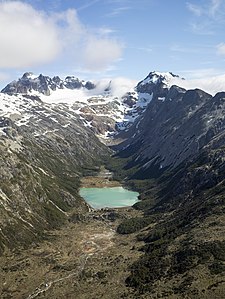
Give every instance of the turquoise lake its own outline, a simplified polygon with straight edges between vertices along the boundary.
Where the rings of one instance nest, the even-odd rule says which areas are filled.
[[[138,197],[139,193],[125,189],[122,187],[112,187],[110,188],[81,188],[80,190],[80,194],[90,206],[96,209],[99,209],[107,207],[111,208],[122,207],[126,207],[131,206],[138,201]]]

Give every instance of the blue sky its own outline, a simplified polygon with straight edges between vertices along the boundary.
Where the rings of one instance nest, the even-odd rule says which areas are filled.
[[[170,71],[186,78],[204,78],[210,76],[225,74],[225,37],[224,33],[225,17],[225,0],[137,0],[43,0],[9,1],[1,0],[0,5],[0,38],[1,42],[0,53],[0,86],[19,77],[26,71],[32,71],[36,74],[42,73],[50,76],[57,75],[63,77],[67,75],[73,75],[83,79],[123,77],[141,81],[150,71]]]

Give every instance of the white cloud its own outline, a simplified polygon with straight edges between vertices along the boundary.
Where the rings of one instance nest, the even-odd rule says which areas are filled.
[[[196,80],[195,79],[209,78],[221,75],[221,70],[220,70],[213,68],[200,68],[198,69],[192,69],[180,71],[179,73],[186,78],[192,79]]]
[[[195,47],[186,46],[182,46],[178,44],[174,44],[170,47],[170,51],[174,52],[187,53],[199,53],[201,51],[199,47],[193,48]]]
[[[102,79],[98,81],[92,81],[94,82],[96,86],[94,89],[90,90],[81,89],[69,90],[60,90],[60,89],[54,92],[49,96],[43,96],[41,97],[44,102],[53,103],[74,103],[74,99],[78,99],[80,101],[86,102],[88,98],[92,97],[93,96],[98,96],[104,93],[106,88],[110,88],[110,95],[113,97],[122,97],[126,93],[129,91],[133,91],[137,83],[137,81],[122,77],[118,77],[116,78],[110,79],[108,78]],[[66,98],[65,95],[65,91],[66,93]]]
[[[220,0],[211,0],[207,2],[206,2],[202,5],[198,5],[188,2],[187,3],[187,8],[195,15],[199,17],[205,15],[213,18],[217,18],[217,13],[220,12],[221,4],[222,6],[222,1]]]
[[[105,38],[100,38],[91,36],[87,39],[86,44],[84,50],[83,56],[84,62],[86,69],[93,71],[97,70],[96,69],[100,70],[104,70],[111,62],[117,60],[121,57],[122,53],[122,48],[120,43],[115,40],[113,40]]]
[[[104,30],[98,28],[94,30],[86,27],[79,19],[75,9],[70,9],[57,13],[48,14],[44,12],[36,10],[30,5],[20,1],[4,1],[0,3],[0,38],[1,42],[0,51],[0,68],[28,68],[53,61],[58,58],[61,64],[69,63],[71,67],[85,67],[95,71],[99,71],[105,69],[122,56],[122,45],[110,36],[114,32],[108,28]],[[93,4],[99,1],[92,1]]]
[[[197,88],[201,89],[213,95],[217,94],[216,93],[221,91],[225,91],[225,75],[219,75],[221,76],[216,76],[208,78],[199,79],[191,80],[187,80],[183,85],[186,89]]]
[[[71,9],[66,10],[66,11],[52,15],[52,18],[57,26],[57,31],[63,50],[73,47],[77,46],[76,45],[80,47],[80,42],[83,36],[86,34],[87,30],[83,24],[80,21],[76,12],[76,10],[72,9]]]
[[[136,86],[138,82],[136,81],[138,80],[134,80],[122,77],[117,77],[112,80],[111,89],[114,96],[118,96],[121,97],[127,92],[133,90],[134,86]]]
[[[198,88],[203,90],[213,95],[214,95],[218,92],[223,91],[225,91],[225,75],[219,70],[211,68],[206,68],[208,69],[195,69],[191,70],[183,71],[180,73],[185,77],[187,77],[191,79],[182,80],[179,78],[175,78],[173,82],[173,84],[180,86],[186,89],[193,89]]]
[[[197,16],[201,16],[203,13],[203,9],[199,6],[188,2],[187,4],[187,8],[195,15]]]
[[[79,10],[84,10],[98,3],[100,0],[95,0],[91,1],[89,0],[88,2],[83,4],[83,5],[76,9],[78,10],[81,11]]]
[[[212,35],[214,34],[214,30],[212,29],[212,25],[211,21],[209,22],[208,20],[204,20],[203,22],[203,20],[199,22],[194,22],[190,24],[191,28],[193,32],[193,33],[203,35]]]
[[[217,50],[217,53],[221,55],[225,55],[225,43],[221,43],[216,46]]]
[[[107,27],[101,27],[96,31],[98,32],[100,36],[108,36],[108,35],[113,33],[116,31],[112,29]]]
[[[221,0],[211,0],[211,2],[209,8],[209,14],[210,14],[214,17],[218,12],[221,6],[222,2]]]
[[[153,52],[153,49],[150,47],[138,47],[137,50],[143,51],[149,53]]]
[[[215,33],[216,27],[219,24],[224,24],[225,16],[225,5],[224,1],[220,0],[209,0],[202,2],[202,4],[195,4],[188,2],[186,4],[189,11],[193,14],[193,18],[190,24],[193,32],[197,34],[203,34],[210,35]]]
[[[94,91],[96,94],[101,93],[110,85],[110,90],[112,95],[116,97],[121,97],[126,93],[129,91],[132,91],[137,84],[138,83],[137,80],[134,80],[122,77],[116,77],[111,80],[109,78],[101,79],[100,81],[96,82],[96,90]]]
[[[131,9],[132,8],[129,6],[124,7],[118,7],[113,9],[112,12],[111,12],[106,16],[111,17],[117,16],[121,14],[122,14],[122,13],[127,11]]]
[[[53,20],[42,13],[34,10],[30,5],[15,1],[5,2],[0,3],[0,38],[1,42],[0,53],[0,68],[13,68],[26,67],[38,64],[39,63],[44,63],[56,57],[60,50],[60,46],[55,25],[52,21]]]

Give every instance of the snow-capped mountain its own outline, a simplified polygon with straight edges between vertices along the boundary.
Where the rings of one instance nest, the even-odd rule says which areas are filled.
[[[22,242],[27,244],[38,237],[47,228],[57,226],[66,219],[66,211],[73,206],[78,212],[87,208],[78,195],[79,177],[103,164],[110,156],[111,150],[102,143],[95,135],[106,136],[128,130],[130,125],[142,116],[152,98],[152,93],[139,91],[134,85],[120,80],[114,81],[86,82],[70,76],[63,80],[58,77],[50,78],[42,75],[36,76],[30,73],[25,73],[22,78],[7,85],[0,94],[0,148],[1,166],[0,205],[1,213],[0,226],[1,230],[0,247],[0,254],[4,247],[13,247]],[[18,239],[14,240],[19,228],[20,233]]]
[[[39,237],[46,228],[57,226],[67,218],[66,211],[72,207],[77,211],[85,211],[87,207],[78,195],[79,177],[96,169],[109,158],[111,150],[102,143],[95,135],[108,136],[108,132],[113,135],[120,130],[125,129],[144,111],[151,99],[151,95],[136,92],[132,86],[124,82],[104,81],[94,83],[82,81],[73,77],[68,77],[62,80],[58,77],[50,78],[42,75],[36,76],[30,73],[25,73],[20,79],[11,83],[4,88],[0,94],[0,149],[1,165],[0,206],[1,212],[0,227],[1,231],[0,244],[0,254],[4,247],[13,247],[22,243],[27,244]],[[19,228],[20,233],[16,240],[14,239]]]
[[[2,91],[4,93],[13,94],[18,93],[27,94],[31,93],[35,91],[41,94],[50,95],[52,91],[65,88],[72,89],[78,89],[83,87],[88,90],[94,89],[95,85],[90,81],[84,82],[86,81],[81,81],[77,78],[70,76],[66,77],[65,80],[60,79],[57,75],[52,78],[48,77],[41,74],[38,77],[31,72],[25,72],[22,77],[8,84]]]
[[[79,195],[80,180],[82,176],[95,175],[102,165],[111,168],[120,179],[140,191],[140,200],[136,205],[145,219],[136,216],[137,212],[129,214],[131,210],[114,212],[110,210],[110,214],[118,216],[123,233],[129,233],[130,226],[135,230],[127,248],[132,248],[136,262],[125,271],[130,275],[125,279],[128,286],[133,288],[131,297],[161,285],[163,289],[155,295],[159,295],[170,288],[166,295],[180,294],[180,299],[186,294],[212,297],[212,287],[218,290],[219,298],[224,294],[218,285],[224,274],[224,266],[225,154],[225,93],[215,86],[223,86],[222,76],[213,86],[219,92],[215,95],[196,88],[199,85],[192,85],[192,90],[184,87],[191,83],[171,73],[150,72],[147,77],[136,85],[119,80],[93,82],[80,80],[74,77],[68,77],[63,80],[58,77],[51,78],[27,73],[20,79],[9,84],[0,95],[0,255],[6,253],[2,276],[6,274],[9,279],[0,292],[6,298],[19,294],[12,285],[16,281],[19,290],[21,279],[21,267],[32,267],[31,258],[21,259],[21,251],[31,244],[34,251],[27,250],[33,256],[39,256],[42,261],[46,256],[46,268],[50,276],[56,272],[61,281],[62,273],[67,278],[76,273],[77,262],[71,263],[72,267],[67,267],[61,258],[64,252],[57,249],[48,251],[48,245],[54,235],[46,235],[49,229],[56,228],[69,220],[76,222],[75,228],[79,229],[83,225],[90,227],[94,215]],[[95,136],[113,136],[118,159],[112,156],[112,147],[108,147]],[[96,219],[101,227],[104,220],[111,230],[110,220],[103,210]],[[100,276],[96,275],[96,268],[88,268],[90,263],[86,263],[85,269],[98,284]],[[49,286],[46,282],[46,272],[41,270],[42,285]],[[194,277],[198,279],[201,271],[201,278],[200,282],[202,290],[197,288]],[[105,262],[110,266],[108,257],[103,259],[100,250],[101,267]],[[133,242],[135,236],[141,236],[141,243]],[[48,236],[43,248],[39,242]],[[140,248],[143,249],[139,260],[135,258],[140,255]],[[123,292],[124,297],[129,296],[129,292]],[[83,274],[80,281],[87,281]],[[119,253],[114,249],[116,260]],[[10,249],[19,249],[10,254]],[[128,250],[123,258],[127,261],[127,254]],[[106,275],[103,280],[108,284]],[[136,287],[139,293],[133,293]],[[135,231],[140,228],[140,233]]]
[[[28,100],[28,98],[32,99],[36,99],[35,106],[41,103],[41,102],[55,107],[55,105],[62,105],[64,109],[70,111],[67,113],[76,113],[87,127],[91,128],[95,133],[101,137],[107,137],[115,135],[118,131],[125,130],[134,122],[137,117],[144,112],[149,102],[151,101],[152,95],[144,92],[137,92],[134,87],[134,82],[126,81],[122,79],[110,80],[103,80],[98,82],[82,81],[72,76],[68,76],[63,80],[56,76],[52,78],[42,75],[36,76],[31,73],[25,73],[21,78],[8,84],[2,91],[0,95],[1,99],[1,107],[2,111],[1,115],[5,115],[11,113],[17,113],[19,118],[19,124],[25,124],[32,115],[33,110],[29,112],[28,106],[33,106],[34,102]]]
[[[78,212],[84,211],[88,208],[78,195],[79,179],[82,174],[97,168],[108,158],[110,151],[95,135],[70,105],[62,103],[54,104],[43,102],[38,96],[26,94],[12,94],[0,93],[0,163],[1,167],[0,178],[0,256],[5,247],[12,248],[20,244],[25,246],[42,235],[45,229],[56,227],[64,222],[67,218],[67,211],[73,207]]]
[[[140,86],[149,86],[150,83],[159,84],[163,82],[164,86],[170,87],[174,85],[178,86],[187,90],[194,89],[200,89],[214,96],[217,92],[225,91],[225,75],[211,76],[201,79],[202,78],[190,79],[185,79],[177,75],[175,75],[171,72],[162,72],[152,71],[154,72],[150,72],[148,76],[137,85]]]
[[[39,224],[44,229],[54,221],[56,212],[57,217],[65,217],[65,211],[71,206],[76,205],[78,209],[82,204],[77,196],[79,178],[85,170],[94,168],[108,159],[111,152],[97,137],[114,137],[113,144],[122,139],[126,139],[118,148],[121,156],[129,157],[130,163],[127,168],[135,166],[136,171],[135,177],[142,178],[157,175],[169,168],[174,168],[187,159],[198,154],[201,149],[213,142],[221,143],[225,126],[224,113],[224,92],[213,96],[201,90],[187,90],[182,87],[186,81],[171,73],[150,72],[148,76],[137,84],[121,80],[106,80],[97,82],[82,81],[74,77],[67,77],[63,80],[58,77],[51,78],[42,75],[36,76],[30,73],[25,73],[22,78],[7,85],[0,94],[0,135],[1,177],[0,201],[2,212],[0,222],[3,233],[6,237],[8,229],[16,231],[20,224],[21,236],[29,230],[33,232],[40,228]],[[8,225],[8,219],[13,219],[13,224]],[[3,237],[3,243],[8,244],[7,238]],[[76,181],[76,188],[72,187]]]
[[[196,89],[187,90],[181,87],[185,85],[185,80],[179,78],[171,73],[161,73],[151,72],[146,78],[137,85],[136,92],[144,92],[152,94],[152,100],[149,104],[146,110],[140,118],[136,120],[129,130],[129,132],[120,133],[125,141],[118,146],[121,151],[121,156],[132,157],[130,165],[132,167],[135,165],[139,170],[137,174],[137,178],[156,176],[168,169],[172,169],[176,167],[186,160],[196,155],[211,142],[211,146],[218,138],[223,140],[225,125],[225,119],[224,115],[225,107],[224,102],[225,96],[225,92],[219,92],[214,96],[202,90],[195,88]],[[180,82],[179,86],[173,84]]]

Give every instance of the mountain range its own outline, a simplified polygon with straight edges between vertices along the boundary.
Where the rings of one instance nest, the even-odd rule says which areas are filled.
[[[140,218],[128,216],[118,227],[118,233],[126,235],[131,233],[136,234],[137,240],[146,244],[141,248],[142,256],[130,267],[125,283],[132,291],[128,298],[195,298],[221,298],[225,297],[224,276],[225,270],[224,257],[225,241],[223,234],[224,227],[225,161],[224,156],[225,134],[225,93],[220,89],[214,95],[198,88],[186,89],[187,81],[172,73],[151,72],[136,85],[130,82],[121,86],[121,81],[106,80],[102,81],[84,81],[70,75],[64,79],[26,73],[19,79],[8,84],[0,93],[0,153],[1,157],[0,212],[0,252],[3,256],[6,250],[14,250],[19,247],[27,248],[37,240],[41,240],[49,229],[61,227],[67,221],[71,209],[80,214],[88,212],[89,208],[79,195],[80,179],[84,176],[95,175],[103,164],[114,173],[115,178],[127,186],[140,192],[140,201],[133,207],[142,214]]]
[[[24,97],[34,96],[38,97],[43,103],[54,104],[61,104],[65,106],[65,109],[69,109],[79,116],[85,126],[89,127],[98,135],[103,138],[113,136],[117,131],[126,130],[142,112],[144,112],[152,96],[147,93],[138,93],[131,84],[131,82],[126,82],[121,86],[121,80],[104,80],[97,82],[84,81],[69,75],[63,80],[56,76],[52,78],[42,75],[36,76],[31,73],[25,73],[21,78],[8,84],[2,91],[2,95],[9,95],[1,100],[6,102],[16,94],[22,96],[21,101]],[[16,108],[12,103],[11,111],[17,111],[19,114],[24,112],[23,109],[20,111],[18,100]],[[3,111],[6,109],[3,107]]]

